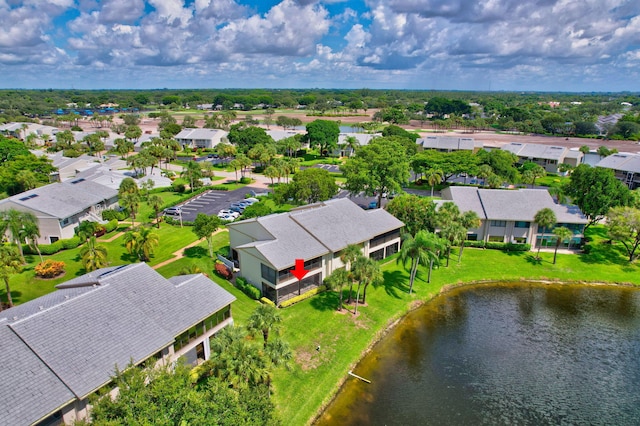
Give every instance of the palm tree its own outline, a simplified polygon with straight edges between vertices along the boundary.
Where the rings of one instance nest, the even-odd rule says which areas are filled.
[[[11,235],[11,240],[18,245],[20,257],[22,260],[23,264],[26,263],[23,252],[21,232],[24,227],[27,223],[37,224],[37,219],[35,215],[29,212],[24,212],[14,209],[10,209],[0,213],[0,217],[3,223],[0,227],[8,229]]]
[[[467,236],[467,230],[479,228],[481,225],[481,220],[478,216],[474,211],[465,211],[460,218],[461,225],[465,228],[465,232],[462,236],[462,240],[460,243],[460,248],[459,252],[458,263],[462,260],[461,259],[464,247],[464,241]]]
[[[39,256],[42,263],[43,259],[39,246],[37,240],[40,236],[39,228],[37,224],[33,222],[26,222],[23,227],[20,234],[21,238],[25,238],[25,239],[30,246],[35,249]]]
[[[155,213],[156,223],[159,230],[160,227],[159,212],[164,202],[162,198],[160,196],[156,195],[152,195],[148,197],[148,201],[147,202],[152,209],[153,209]]]
[[[442,170],[436,169],[429,169],[425,171],[425,178],[427,182],[431,187],[431,197],[435,196],[434,195],[434,189],[435,185],[441,183],[444,178],[444,174]]]
[[[261,331],[264,341],[263,345],[265,349],[268,343],[269,333],[272,331],[277,332],[279,328],[278,324],[283,321],[277,309],[274,306],[263,304],[256,308],[247,320],[247,328],[251,334]]]
[[[411,294],[418,267],[420,263],[430,264],[428,282],[430,282],[432,268],[434,263],[438,261],[439,253],[442,248],[442,245],[439,238],[434,234],[425,230],[421,230],[416,234],[415,238],[407,234],[406,238],[403,243],[398,260],[405,265],[410,259],[410,283],[409,294]]]
[[[486,183],[487,178],[493,174],[493,169],[490,165],[484,164],[480,166],[479,166],[477,174],[478,177],[484,180],[484,186],[486,186],[487,182]]]
[[[85,242],[96,232],[98,223],[91,221],[82,221],[76,229],[75,232],[78,237],[84,242]]]
[[[140,201],[140,197],[138,193],[125,193],[119,197],[119,203],[123,208],[127,209],[131,217],[132,221],[132,228],[135,224],[135,217],[139,207]]]
[[[9,308],[13,306],[9,281],[12,275],[20,273],[22,269],[22,260],[20,255],[13,246],[5,245],[0,245],[0,279],[4,280],[7,296],[8,304]],[[2,310],[2,306],[0,302],[0,310]]]
[[[342,311],[343,307],[342,305],[343,299],[343,286],[350,282],[352,282],[350,276],[349,271],[343,268],[340,268],[333,271],[331,275],[325,279],[325,284],[328,289],[337,289],[339,294],[339,298],[338,311]]]
[[[192,193],[198,181],[202,176],[202,171],[199,164],[194,161],[189,161],[183,168],[181,175],[189,181],[191,191]]]
[[[360,246],[355,244],[350,244],[345,247],[340,253],[340,258],[341,262],[345,265],[345,270],[350,272],[350,266],[358,257],[362,255],[362,251]],[[349,297],[347,303],[349,305],[352,301],[352,290],[354,282],[352,277],[351,284],[349,290]]]
[[[159,236],[150,228],[143,227],[138,229],[136,237],[136,247],[138,256],[142,261],[146,262],[150,260],[150,256],[153,252],[154,248],[159,245]]]
[[[379,265],[374,259],[361,255],[353,263],[353,275],[359,281],[358,292],[356,299],[355,312],[353,313],[357,314],[357,310],[359,299],[360,286],[364,284],[363,293],[363,297],[362,304],[366,303],[366,291],[369,284],[380,281],[382,278],[382,273]]]
[[[556,227],[553,231],[556,237],[556,243],[555,247],[554,254],[553,264],[556,264],[557,251],[561,243],[572,238],[574,233],[566,227],[562,226],[560,227]]]
[[[95,236],[91,236],[87,242],[82,248],[79,253],[82,259],[83,265],[86,271],[90,272],[107,266],[107,251],[105,247],[97,244]]]
[[[544,208],[535,213],[534,220],[538,226],[538,230],[542,229],[541,237],[536,257],[538,259],[540,259],[539,253],[544,239],[546,229],[551,227],[556,224],[557,221],[555,213],[549,208]]]
[[[178,275],[189,275],[198,274],[203,272],[200,267],[197,264],[193,263],[189,265],[184,267],[179,271]]]

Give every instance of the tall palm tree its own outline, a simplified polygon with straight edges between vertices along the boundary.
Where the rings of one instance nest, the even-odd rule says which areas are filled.
[[[544,239],[546,229],[551,227],[556,224],[557,220],[555,213],[549,208],[543,208],[536,213],[534,217],[535,222],[538,226],[538,230],[542,230],[541,238],[538,247],[536,258],[540,259],[539,253]]]
[[[345,270],[350,272],[350,266],[358,257],[362,255],[362,251],[360,246],[356,244],[348,244],[340,253],[340,258],[341,262],[345,265]],[[349,290],[349,295],[347,303],[349,305],[352,301],[352,292],[354,281],[352,278],[351,283]]]
[[[435,185],[441,183],[444,178],[444,171],[437,169],[429,169],[425,171],[425,178],[427,182],[431,187],[431,197],[435,196],[434,195],[434,189]]]
[[[467,230],[479,228],[481,225],[481,220],[478,216],[474,211],[469,210],[463,213],[460,218],[460,224],[465,228],[465,232],[461,235],[462,239],[460,246],[458,260],[458,264],[461,260],[464,247],[464,241],[467,236]]]
[[[10,284],[9,282],[12,275],[20,273],[22,269],[22,260],[20,255],[14,246],[4,245],[0,245],[0,277],[4,282],[7,295],[8,306],[12,308],[13,304],[11,295]],[[0,310],[2,310],[1,302],[0,304]]]
[[[89,272],[108,266],[107,255],[107,251],[105,247],[97,244],[96,237],[92,235],[80,251],[80,254],[85,270]]]
[[[357,311],[359,300],[360,287],[363,286],[363,297],[362,304],[366,303],[366,290],[369,285],[382,279],[382,273],[378,264],[374,259],[361,255],[354,261],[352,266],[354,276],[358,282],[358,288],[354,313],[357,314]]]
[[[270,332],[272,331],[277,333],[279,326],[278,324],[282,322],[282,319],[278,311],[278,309],[273,306],[265,304],[262,304],[252,312],[247,321],[247,328],[251,334],[261,331],[264,341],[263,345],[266,349]]]
[[[330,289],[337,289],[339,294],[339,298],[338,311],[342,311],[343,307],[343,286],[351,282],[349,271],[343,268],[340,268],[333,271],[330,276],[325,279],[325,285]]]
[[[185,165],[183,166],[183,170],[181,174],[185,179],[189,180],[190,184],[190,189],[192,193],[198,181],[202,176],[202,171],[199,164],[194,161],[190,161]]]
[[[574,233],[566,227],[562,226],[560,227],[556,227],[553,231],[556,237],[556,243],[555,247],[554,254],[553,264],[556,264],[556,260],[558,248],[563,242],[572,238]]]
[[[160,196],[156,195],[152,195],[148,197],[148,201],[147,201],[150,207],[154,210],[155,214],[157,228],[159,229],[160,227],[159,213],[161,208],[164,203],[163,199]]]
[[[440,239],[434,234],[425,230],[420,230],[415,237],[408,235],[403,243],[398,260],[405,264],[410,260],[410,283],[409,294],[411,294],[418,268],[420,263],[430,264],[428,282],[430,281],[433,264],[437,262],[442,246]]]
[[[33,222],[25,222],[20,234],[32,248],[35,249],[39,256],[41,263],[43,259],[37,240],[40,236],[39,228],[37,224]]]
[[[8,229],[11,235],[11,240],[18,246],[20,257],[22,260],[23,264],[26,263],[23,252],[21,231],[27,223],[37,224],[37,219],[35,215],[29,212],[24,212],[14,209],[10,209],[0,213],[1,217],[3,223],[1,227]]]

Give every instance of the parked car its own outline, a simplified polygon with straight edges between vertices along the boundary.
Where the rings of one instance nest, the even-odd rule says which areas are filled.
[[[234,216],[234,215],[229,214],[227,215],[218,215],[219,218],[223,221],[231,221],[235,220],[238,216]]]
[[[369,209],[376,209],[377,207],[377,201],[371,201],[368,206]]]
[[[232,203],[229,208],[232,211],[242,213],[244,210],[246,206],[246,205],[238,203]]]
[[[227,216],[232,216],[233,218],[234,219],[240,216],[240,214],[231,210],[227,209],[223,209],[218,212],[217,216],[222,219]]]
[[[181,214],[181,208],[179,207],[170,207],[166,209],[165,208],[164,213],[166,215],[177,216]]]

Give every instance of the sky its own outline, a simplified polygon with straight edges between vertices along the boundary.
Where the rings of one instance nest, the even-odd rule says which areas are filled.
[[[315,88],[599,92],[640,91],[640,0],[627,0],[211,0],[0,0],[0,88],[48,89],[279,88]]]

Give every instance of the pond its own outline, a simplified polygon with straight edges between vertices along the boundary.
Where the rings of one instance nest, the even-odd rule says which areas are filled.
[[[459,288],[439,296],[403,319],[354,369],[354,373],[369,380],[371,385],[349,376],[336,398],[318,421],[317,425],[401,425],[590,424],[627,425],[640,424],[640,290],[626,287],[493,283]]]

